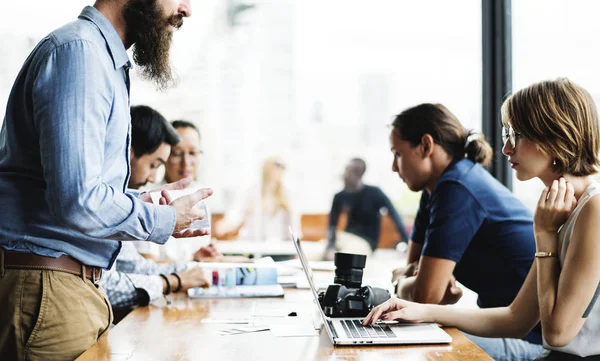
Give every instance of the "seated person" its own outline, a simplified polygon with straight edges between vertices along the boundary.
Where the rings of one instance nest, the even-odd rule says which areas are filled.
[[[545,352],[537,357],[514,357],[510,359],[562,360],[600,360],[600,305],[598,301],[600,278],[600,242],[600,229],[597,224],[600,217],[600,183],[594,179],[600,165],[600,124],[594,100],[587,91],[565,78],[534,84],[515,93],[505,101],[502,107],[503,136],[504,142],[503,151],[520,181],[539,178],[546,186],[539,199],[534,217],[535,249],[535,260],[523,285],[513,302],[503,307],[474,310],[420,304],[393,298],[375,308],[365,320],[365,325],[381,318],[387,320],[429,321],[455,327],[484,339],[488,337],[523,337],[541,320]],[[513,265],[505,263],[497,269],[507,273]],[[481,273],[487,267],[483,265],[473,272]],[[492,279],[489,284],[499,287]],[[407,151],[413,147],[401,147]]]
[[[492,149],[481,135],[468,132],[448,109],[440,104],[422,104],[404,111],[395,118],[389,140],[394,158],[392,168],[412,191],[422,191],[421,201],[415,220],[408,253],[409,268],[400,279],[397,291],[399,297],[421,303],[454,304],[462,295],[462,290],[455,284],[456,279],[478,294],[477,304],[482,308],[508,306],[516,297],[532,264],[535,247],[531,213],[510,191],[488,173],[480,164],[485,165],[492,159]],[[479,346],[496,360],[508,360],[534,358],[541,350],[541,335],[539,327],[522,340],[494,339],[477,342]],[[496,347],[495,342],[509,350],[518,350],[518,354],[508,354]]]
[[[196,179],[199,161],[199,157],[202,153],[200,146],[200,133],[194,124],[183,120],[177,120],[168,125],[168,131],[163,143],[157,150],[168,146],[169,150],[160,154],[164,158],[156,159],[149,158],[148,148],[154,148],[163,141],[161,133],[156,130],[152,131],[149,126],[141,122],[137,130],[132,130],[132,168],[141,161],[137,158],[155,163],[149,165],[142,162],[138,169],[139,179],[129,184],[138,188],[147,183],[157,183],[156,176],[158,166],[165,165],[165,177],[158,184],[174,183],[189,178],[194,182]],[[198,243],[206,243],[202,239],[195,238],[193,239],[181,239],[176,242],[168,242],[163,245],[147,242],[133,242],[134,246],[142,256],[159,262],[166,262],[195,260],[200,261],[224,261],[223,257],[212,244],[207,247],[200,247]],[[140,114],[142,111],[149,112],[142,108],[132,107],[132,119],[134,114],[140,113],[139,118],[146,119],[149,123],[152,116],[163,119],[151,122],[155,126],[162,125],[164,117],[157,113]],[[248,261],[244,258],[233,259],[229,257],[228,261]],[[207,208],[206,216],[210,222],[211,215]],[[140,153],[136,158],[135,149]],[[136,132],[138,137],[136,147]]]
[[[112,269],[105,273],[101,280],[113,308],[129,308],[147,304],[170,292],[185,291],[189,288],[209,285],[201,269],[196,267],[188,269],[188,263],[158,264],[151,260],[145,259],[137,253],[132,241],[121,242],[121,250]],[[137,189],[155,179],[157,168],[164,164],[170,152],[171,146],[179,142],[179,136],[162,115],[152,108],[145,106],[133,106],[131,110],[132,145],[130,158],[131,174],[129,181],[129,189]],[[208,254],[217,251],[213,249],[205,249],[203,253]]]
[[[192,177],[193,181],[197,180],[200,158],[203,153],[200,140],[200,133],[198,129],[193,123],[183,120],[175,120],[171,124],[177,132],[181,140],[180,142],[171,148],[171,152],[165,166],[165,172],[164,183],[173,183],[185,178]]]
[[[216,224],[214,233],[218,237],[238,231],[238,238],[246,240],[280,241],[290,239],[289,228],[300,231],[300,219],[293,209],[283,181],[285,165],[280,158],[272,156],[265,159],[262,169],[262,179],[260,187],[256,186],[246,191],[238,198],[236,203],[226,213],[223,219]]]
[[[402,219],[388,198],[379,187],[364,184],[361,179],[366,171],[366,162],[358,157],[350,160],[345,169],[343,177],[344,183],[344,189],[335,195],[329,217],[327,252],[325,258],[331,260],[336,249],[342,252],[370,255],[377,247],[380,234],[382,212],[387,212],[401,236],[401,241],[408,242],[408,237]],[[344,232],[336,231],[339,217],[342,212],[347,213],[347,222]]]

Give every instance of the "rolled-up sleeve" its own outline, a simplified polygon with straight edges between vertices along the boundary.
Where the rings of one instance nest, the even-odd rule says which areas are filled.
[[[147,305],[150,302],[157,300],[163,293],[163,282],[161,277],[157,275],[150,275],[128,274],[113,269],[105,273],[101,280],[101,284],[105,290],[108,298],[113,308],[128,308]]]
[[[34,124],[39,135],[41,160],[46,187],[45,197],[51,213],[58,221],[75,230],[92,237],[120,240],[146,240],[161,244],[167,241],[175,226],[175,212],[172,207],[155,205],[142,202],[135,195],[124,193],[124,187],[119,189],[103,180],[106,144],[115,139],[107,139],[107,129],[114,101],[114,80],[108,72],[100,54],[107,51],[86,40],[76,40],[57,46],[40,66],[33,83]],[[128,131],[126,127],[122,133],[123,143],[127,142]]]

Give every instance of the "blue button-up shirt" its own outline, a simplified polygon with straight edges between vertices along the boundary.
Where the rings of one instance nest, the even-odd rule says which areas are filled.
[[[31,252],[44,256],[69,255],[88,265],[109,268],[114,261],[120,248],[120,240],[144,240],[162,244],[167,241],[175,226],[175,213],[172,207],[147,204],[125,191],[129,176],[130,121],[128,71],[130,63],[123,43],[113,26],[99,11],[92,7],[86,7],[77,20],[56,30],[39,43],[25,62],[10,93],[5,117],[0,134],[0,247],[9,250]]]

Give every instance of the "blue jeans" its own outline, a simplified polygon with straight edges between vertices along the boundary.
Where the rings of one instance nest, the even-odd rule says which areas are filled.
[[[476,336],[464,333],[466,336],[496,361],[530,361],[535,360],[540,353],[544,350],[542,345],[534,344],[524,340],[508,338],[489,338]]]

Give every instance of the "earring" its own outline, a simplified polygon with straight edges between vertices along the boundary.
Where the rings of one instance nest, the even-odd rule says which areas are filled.
[[[555,158],[552,163],[553,166],[556,166],[557,162]]]

